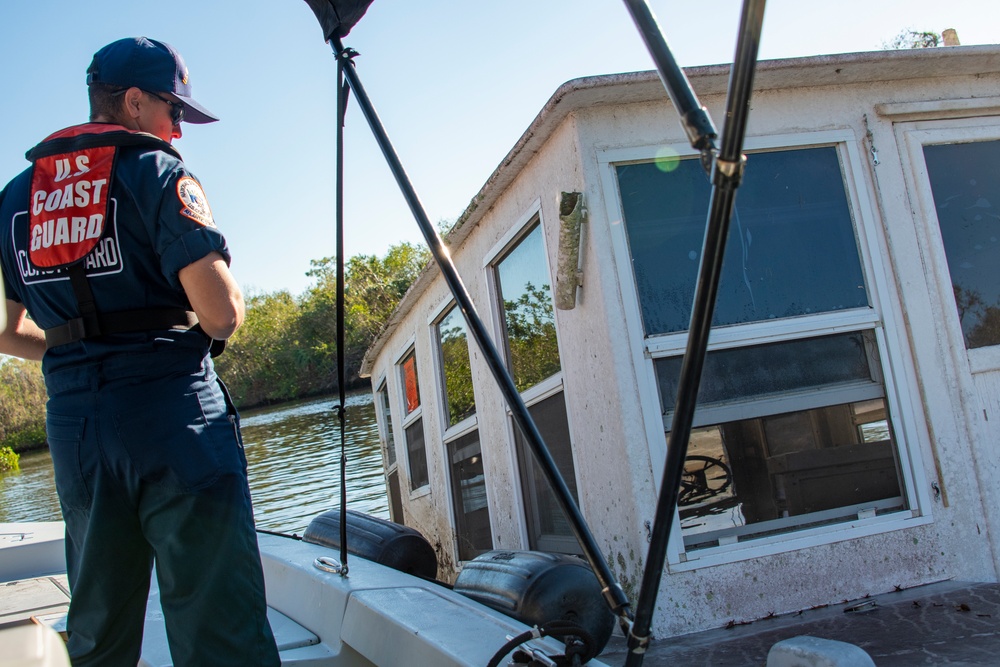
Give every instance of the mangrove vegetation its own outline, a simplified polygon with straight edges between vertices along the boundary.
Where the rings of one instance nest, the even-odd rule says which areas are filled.
[[[307,274],[314,282],[303,294],[295,296],[287,291],[246,294],[247,310],[245,323],[227,343],[226,353],[216,359],[216,367],[229,388],[238,407],[247,408],[325,394],[337,390],[336,303],[336,257],[313,260]],[[390,247],[384,256],[358,255],[345,261],[345,372],[347,386],[361,385],[358,374],[363,355],[431,256],[425,248],[405,242]],[[44,446],[45,390],[39,363],[9,358],[0,360],[0,448],[9,447],[15,452]]]

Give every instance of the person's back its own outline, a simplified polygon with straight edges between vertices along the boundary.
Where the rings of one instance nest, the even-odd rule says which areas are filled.
[[[9,183],[0,199],[0,259],[6,291],[8,326],[0,335],[0,352],[41,359],[49,398],[45,425],[66,527],[67,567],[73,596],[68,621],[68,646],[74,665],[135,665],[138,659],[151,569],[155,564],[174,665],[278,665],[279,660],[267,616],[237,411],[214,369],[210,353],[242,323],[244,300],[228,268],[230,255],[200,185],[170,143],[181,136],[180,120],[203,123],[218,120],[191,98],[186,66],[171,46],[144,38],[119,40],[98,51],[88,71],[92,122],[58,131],[28,152],[33,165]]]
[[[118,146],[114,164],[115,176],[107,186],[89,175],[57,185],[54,197],[44,189],[34,190],[44,219],[34,240],[28,229],[31,210],[22,205],[31,198],[33,167],[28,168],[7,186],[4,201],[4,220],[13,220],[0,231],[5,266],[13,266],[17,275],[10,294],[22,303],[38,326],[49,332],[81,316],[78,299],[67,269],[43,269],[30,260],[33,241],[40,250],[54,246],[62,223],[71,239],[73,218],[58,201],[68,184],[72,192],[94,193],[91,199],[106,197],[110,210],[108,222],[95,246],[82,263],[97,310],[102,316],[139,311],[178,311],[178,328],[154,327],[131,332],[115,331],[52,345],[44,359],[46,371],[102,360],[114,355],[141,353],[173,347],[190,349],[200,356],[207,340],[204,334],[190,327],[183,314],[192,308],[177,275],[194,257],[215,251],[228,261],[229,252],[209,213],[196,221],[182,212],[186,209],[175,193],[179,182],[186,179],[196,188],[196,181],[170,145],[147,135],[148,144]],[[133,136],[121,125],[93,123],[70,129],[77,138],[88,139],[114,135]],[[65,131],[38,145],[42,148],[67,136]],[[42,197],[57,203],[48,212]],[[136,327],[144,327],[142,317],[132,317]]]

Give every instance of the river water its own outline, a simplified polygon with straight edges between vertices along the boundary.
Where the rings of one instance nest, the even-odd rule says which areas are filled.
[[[242,413],[242,429],[249,468],[249,478],[258,529],[301,534],[313,516],[340,505],[340,433],[335,411],[336,398],[328,397]],[[388,504],[372,396],[369,391],[349,395],[346,402],[345,450],[347,457],[347,507],[388,520]],[[55,489],[51,459],[47,451],[21,455],[20,471],[0,473],[0,522],[62,520]]]

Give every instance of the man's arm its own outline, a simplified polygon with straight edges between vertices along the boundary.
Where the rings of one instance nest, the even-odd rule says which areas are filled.
[[[31,320],[27,318],[24,306],[16,301],[5,299],[7,326],[0,334],[0,353],[6,354],[32,360],[41,360],[46,350],[45,340],[43,331]]]
[[[218,340],[228,339],[242,324],[245,313],[245,305],[241,290],[221,254],[214,252],[180,270],[178,276],[181,283],[205,333],[212,338]]]

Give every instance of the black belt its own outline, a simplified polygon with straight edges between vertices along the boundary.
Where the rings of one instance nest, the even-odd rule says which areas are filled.
[[[172,329],[191,329],[199,323],[195,312],[174,308],[172,309],[148,309],[96,314],[98,325],[97,332],[87,325],[85,318],[81,317],[69,321],[62,325],[44,330],[47,349],[95,336],[103,335]]]

